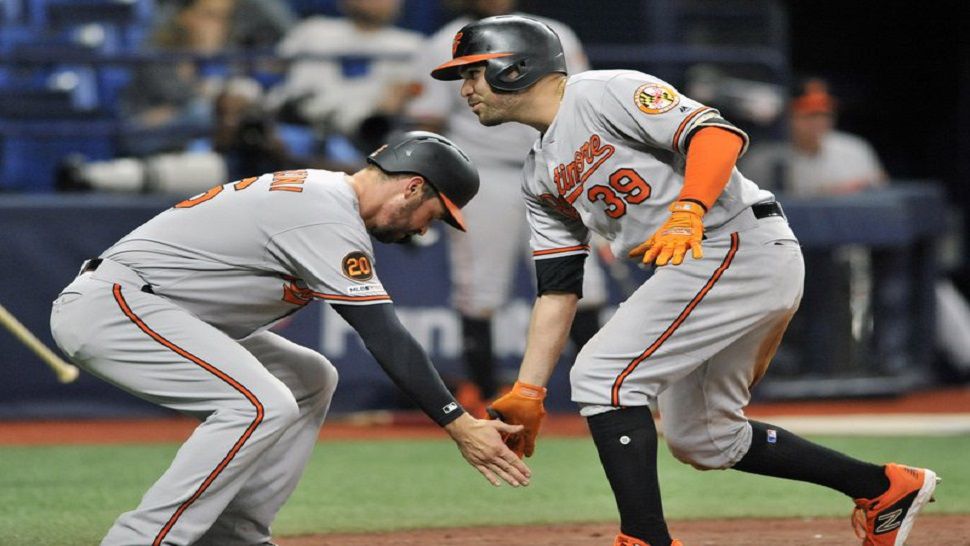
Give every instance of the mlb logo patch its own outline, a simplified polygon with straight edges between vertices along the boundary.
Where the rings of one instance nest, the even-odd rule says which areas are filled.
[[[775,430],[773,429],[768,429],[767,432],[767,442],[770,444],[776,444],[777,442],[777,434]]]

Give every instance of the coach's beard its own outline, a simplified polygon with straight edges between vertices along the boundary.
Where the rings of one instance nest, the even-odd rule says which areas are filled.
[[[369,231],[370,235],[382,243],[389,244],[395,243],[398,244],[408,244],[415,235],[411,233],[402,233],[401,231],[387,228],[374,228]]]

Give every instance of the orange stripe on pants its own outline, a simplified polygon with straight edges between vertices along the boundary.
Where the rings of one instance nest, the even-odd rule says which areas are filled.
[[[620,407],[620,390],[625,379],[645,360],[658,350],[663,343],[672,336],[677,329],[686,319],[694,309],[713,287],[730,265],[738,249],[740,240],[738,233],[732,233],[730,249],[722,262],[702,288],[692,299],[666,330],[647,349],[628,364],[615,380],[611,392],[611,405]]]
[[[140,329],[160,344],[211,373],[245,396],[256,409],[257,415],[241,436],[222,460],[197,489],[186,501],[181,504],[160,531],[153,541],[152,546],[160,546],[166,536],[184,512],[204,493],[219,474],[223,471],[254,432],[263,419],[264,415],[264,407],[255,395],[231,377],[215,367],[168,340],[145,324],[132,310],[124,298],[120,284],[115,284],[113,288],[113,296],[124,314]]]

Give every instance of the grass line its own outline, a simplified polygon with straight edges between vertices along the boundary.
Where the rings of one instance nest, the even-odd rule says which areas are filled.
[[[301,483],[281,513],[273,530],[279,534],[294,534],[475,525],[520,524],[584,521],[615,521],[615,506],[592,444],[587,438],[541,440],[535,457],[528,461],[534,472],[533,484],[525,489],[493,488],[462,460],[449,440],[330,443],[319,444]],[[64,546],[96,543],[119,514],[136,506],[142,494],[167,466],[178,445],[127,445],[111,446],[2,447],[0,455],[0,545]],[[660,471],[666,512],[671,519],[735,517],[847,516],[852,504],[840,494],[816,486],[729,471],[699,472],[673,460],[665,448],[661,448]],[[970,473],[963,460],[970,451],[970,437],[816,438],[824,444],[865,460],[902,462],[934,468],[944,479],[930,513],[970,513]]]

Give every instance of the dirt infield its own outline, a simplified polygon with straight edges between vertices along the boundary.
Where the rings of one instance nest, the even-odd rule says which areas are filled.
[[[568,524],[558,525],[436,529],[374,534],[345,534],[281,538],[276,541],[281,546],[371,546],[375,544],[386,544],[398,546],[610,546],[617,530],[614,524]],[[743,546],[783,544],[787,546],[823,546],[858,545],[860,541],[855,538],[848,517],[840,519],[753,519],[674,521],[670,525],[672,534],[690,546],[712,545],[723,546]],[[908,546],[970,546],[970,516],[934,516],[920,517],[907,542]]]

